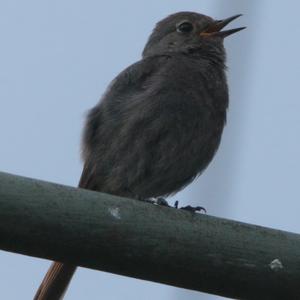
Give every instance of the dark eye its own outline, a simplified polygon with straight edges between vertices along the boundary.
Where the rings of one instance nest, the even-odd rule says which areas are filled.
[[[185,21],[177,25],[177,29],[175,29],[179,32],[184,33],[188,33],[192,31],[193,29],[193,24],[189,22]]]

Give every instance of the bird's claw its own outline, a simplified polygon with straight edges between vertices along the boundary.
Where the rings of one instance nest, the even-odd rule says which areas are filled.
[[[194,206],[187,205],[189,206],[181,207],[179,209],[180,209],[192,212],[193,213],[204,211],[202,212],[207,213],[206,209],[204,207],[198,206],[192,207]],[[177,210],[178,208],[178,207],[179,202],[177,201],[176,200],[174,206]]]
[[[170,206],[166,200],[167,199],[161,198],[163,197],[160,197],[156,198],[156,203],[155,204],[163,206],[165,206],[169,207]]]
[[[188,205],[189,206],[181,207],[180,209],[192,212],[194,213],[203,211],[205,213],[207,212],[205,208],[200,206],[195,206],[195,207]]]
[[[166,200],[162,197],[157,197],[159,198],[151,198],[141,199],[142,201],[157,205],[164,206],[170,207],[168,206],[170,206]]]

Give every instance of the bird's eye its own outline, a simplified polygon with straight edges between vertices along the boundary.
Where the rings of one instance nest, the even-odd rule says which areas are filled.
[[[193,24],[189,22],[185,21],[177,25],[177,29],[176,27],[177,32],[186,33],[188,33],[192,31],[193,29]]]

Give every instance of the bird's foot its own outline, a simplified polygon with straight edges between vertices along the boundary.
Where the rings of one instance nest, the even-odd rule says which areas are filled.
[[[155,204],[163,206],[171,207],[170,206],[165,198],[161,197],[157,197],[159,198],[155,198],[155,202],[156,200]]]
[[[193,213],[199,212],[203,211],[205,213],[207,212],[205,208],[200,206],[195,206],[195,207],[188,205],[189,206],[181,207],[179,209],[180,209],[192,212]],[[174,206],[177,210],[178,208],[178,207],[179,202],[177,201],[176,200]]]
[[[170,206],[166,200],[167,199],[165,199],[162,197],[156,197],[158,198],[154,198],[140,199],[143,201],[157,205],[170,207]]]

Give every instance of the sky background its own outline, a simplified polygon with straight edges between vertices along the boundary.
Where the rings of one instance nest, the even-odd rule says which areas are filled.
[[[182,205],[194,203],[206,207],[208,214],[300,233],[300,188],[299,181],[300,159],[300,117],[299,80],[300,76],[299,1],[244,0],[150,1],[127,0],[123,1],[80,1],[74,0],[28,1],[2,0],[0,4],[0,34],[1,38],[0,63],[0,170],[7,172],[69,185],[76,186],[81,172],[80,151],[80,138],[85,112],[96,103],[110,81],[125,67],[140,59],[142,49],[155,23],[168,14],[184,10],[200,12],[219,19],[239,13],[245,14],[231,26],[248,26],[247,30],[230,37],[224,42],[228,53],[228,73],[231,99],[228,121],[218,153],[206,172],[193,184],[171,199],[171,203],[178,199]],[[65,299],[70,300],[86,299],[159,300],[210,300],[223,298],[168,286],[81,268],[76,273]],[[0,299],[31,299],[49,265],[49,261],[0,251]]]

